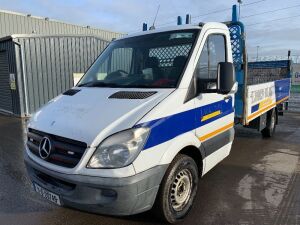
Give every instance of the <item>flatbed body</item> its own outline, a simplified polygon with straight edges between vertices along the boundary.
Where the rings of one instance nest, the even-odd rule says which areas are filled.
[[[231,38],[233,60],[235,67],[236,76],[239,88],[235,96],[235,121],[246,126],[252,121],[274,108],[278,105],[288,101],[290,94],[291,85],[290,64],[288,60],[263,62],[248,62],[246,46],[246,37],[243,23],[237,21],[235,22],[226,23],[229,29]]]

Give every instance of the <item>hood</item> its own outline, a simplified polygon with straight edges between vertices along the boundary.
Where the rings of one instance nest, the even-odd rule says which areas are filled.
[[[52,100],[33,115],[27,127],[47,133],[67,138],[84,142],[93,147],[97,146],[102,139],[110,135],[119,131],[131,128],[148,112],[156,105],[170,94],[175,89],[128,89],[106,88],[89,88],[85,87],[81,88],[72,89],[71,94],[67,95],[63,94]],[[157,92],[149,97],[142,94],[142,99],[137,99],[135,92]],[[120,91],[129,92],[133,92],[133,99],[119,94]]]

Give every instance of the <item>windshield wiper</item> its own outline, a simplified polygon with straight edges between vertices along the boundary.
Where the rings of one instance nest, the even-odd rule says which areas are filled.
[[[146,88],[150,89],[165,88],[174,88],[176,87],[170,86],[160,86],[156,85],[158,86],[151,85],[141,84],[137,85],[139,84],[135,85],[127,85],[122,87],[129,88]]]
[[[135,85],[127,85],[125,86],[124,84],[124,87],[129,88],[155,88],[150,85],[142,84],[137,84]]]
[[[78,87],[110,87],[115,88],[113,87],[122,88],[147,88],[151,89],[156,88],[173,88],[171,87],[162,87],[144,84],[124,84],[108,83],[100,81],[90,81],[92,82],[82,83],[84,84],[79,84]]]
[[[118,87],[120,86],[114,83],[107,83],[100,81],[90,81],[92,82],[82,83],[84,84],[79,84],[78,87]]]

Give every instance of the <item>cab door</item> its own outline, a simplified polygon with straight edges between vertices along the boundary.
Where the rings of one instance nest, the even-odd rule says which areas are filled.
[[[217,93],[217,88],[219,87],[218,70],[218,66],[220,62],[227,62],[229,58],[227,48],[230,45],[227,39],[229,36],[220,32],[216,33],[212,32],[208,33],[204,39],[204,44],[201,44],[200,53],[196,61],[196,65],[193,76],[197,78],[197,96],[194,100],[195,108],[195,116],[196,126],[195,133],[200,141],[205,153],[205,163],[204,174],[208,171],[229,154],[234,136],[233,124],[234,126],[234,98],[233,94],[228,94],[226,95]]]

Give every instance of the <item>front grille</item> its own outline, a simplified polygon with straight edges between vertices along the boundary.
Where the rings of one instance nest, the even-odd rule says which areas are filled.
[[[64,181],[53,177],[39,171],[34,169],[32,169],[36,178],[37,178],[44,183],[50,184],[56,187],[58,187],[64,190],[69,191],[74,190],[76,186],[75,184]]]
[[[40,157],[39,151],[39,147],[41,140],[46,137],[50,139],[52,148],[49,157],[45,160],[53,164],[69,168],[74,168],[78,163],[82,157],[87,147],[86,143],[54,135],[38,131],[33,129],[29,129],[28,131],[27,146],[30,151],[36,156]]]

